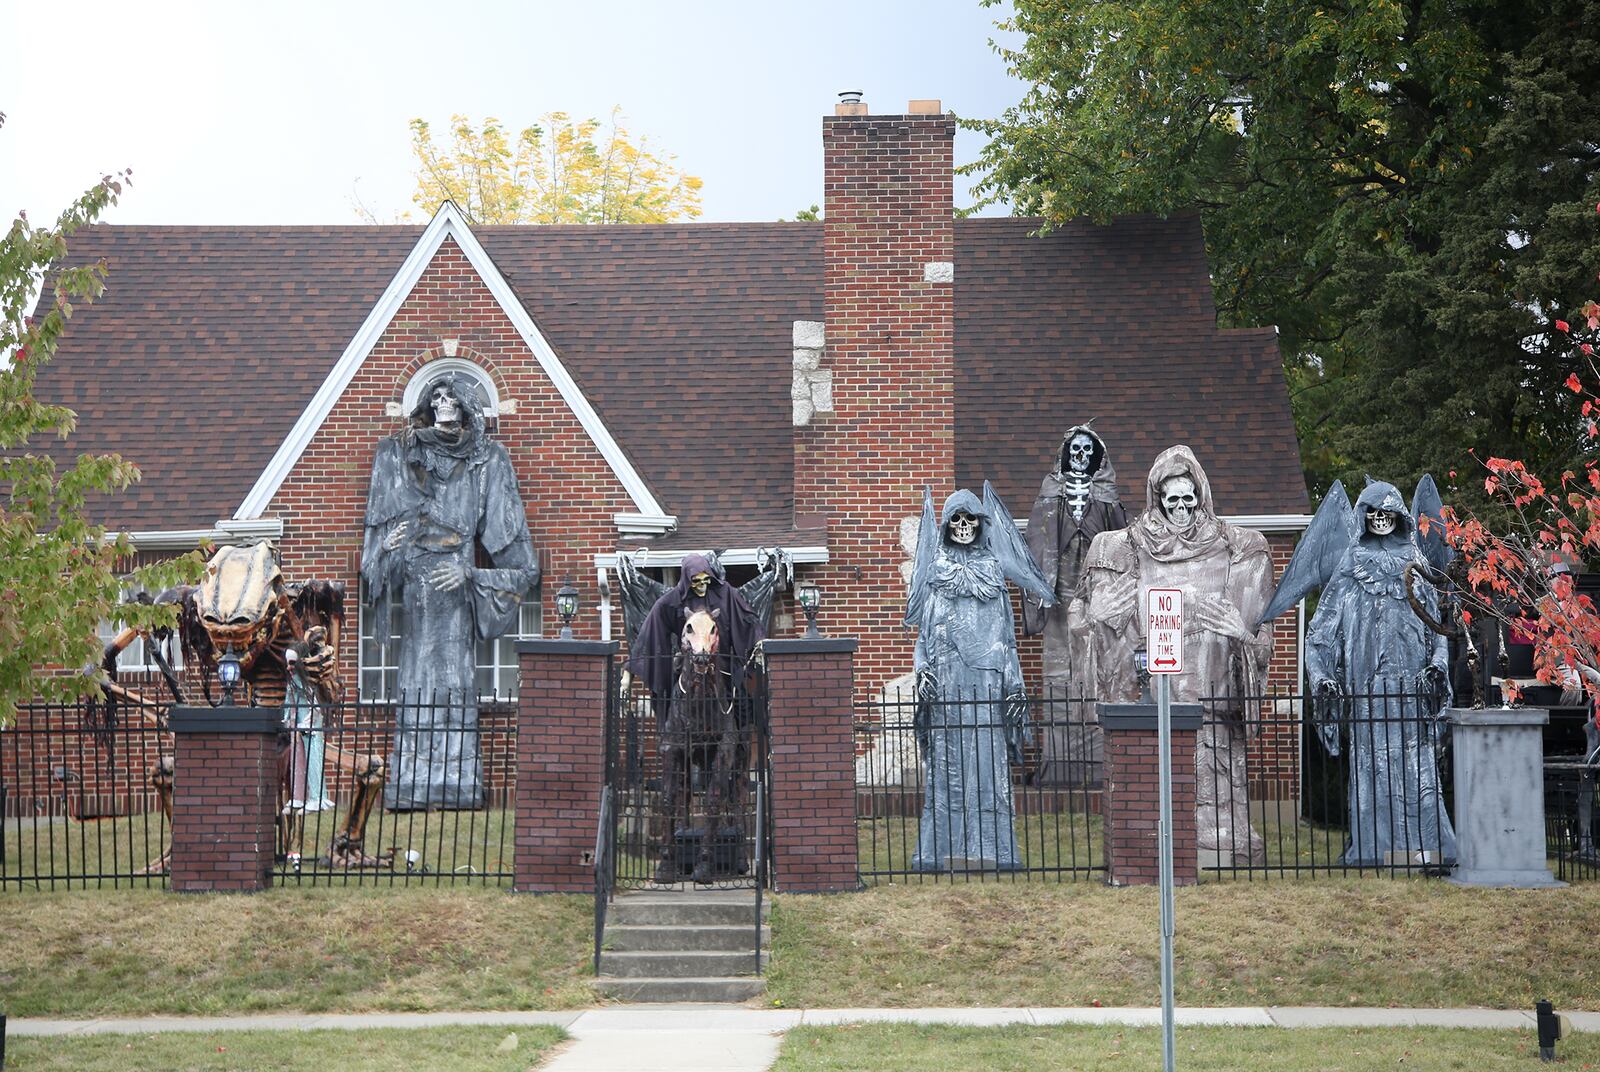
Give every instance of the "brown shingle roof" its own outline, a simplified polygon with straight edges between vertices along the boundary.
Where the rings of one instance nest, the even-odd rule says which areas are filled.
[[[1307,502],[1272,331],[1216,332],[1198,223],[1135,218],[1105,228],[1073,227],[1033,240],[1027,220],[961,220],[956,231],[957,477],[965,485],[990,476],[1015,512],[1024,515],[1065,425],[1095,415],[1133,502],[1141,499],[1142,466],[1171,442],[1188,441],[1207,464],[1220,508],[1229,513],[1299,513]],[[422,232],[416,227],[249,228],[96,226],[73,237],[73,260],[110,262],[106,296],[74,319],[54,363],[39,374],[39,397],[77,410],[80,428],[64,447],[38,443],[54,453],[117,450],[140,464],[145,480],[102,510],[105,521],[127,529],[201,528],[232,514]],[[792,530],[791,380],[792,321],[823,319],[820,223],[583,227],[483,227],[475,231],[594,407],[681,529],[671,543],[724,545]]]

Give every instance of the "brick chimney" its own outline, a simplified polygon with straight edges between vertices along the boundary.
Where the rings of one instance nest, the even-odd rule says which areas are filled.
[[[919,514],[923,486],[931,486],[939,504],[954,486],[953,234],[953,118],[943,114],[938,100],[915,100],[900,115],[873,115],[866,104],[848,100],[823,120],[825,178],[824,235],[825,304],[820,353],[807,351],[808,376],[832,386],[827,404],[807,405],[796,391],[795,516],[800,528],[826,523],[831,563],[812,575],[824,589],[826,604],[863,624],[856,660],[858,686],[867,694],[911,668],[912,638],[899,624],[904,612],[904,521]],[[796,326],[796,370],[801,364],[801,330]]]

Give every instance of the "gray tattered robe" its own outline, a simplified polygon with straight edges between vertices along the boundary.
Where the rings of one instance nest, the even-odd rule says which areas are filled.
[[[1358,497],[1356,516],[1361,532],[1322,592],[1305,639],[1306,666],[1313,689],[1325,682],[1336,682],[1345,698],[1336,710],[1345,723],[1349,760],[1348,810],[1351,839],[1340,862],[1353,866],[1382,866],[1391,852],[1425,853],[1448,864],[1456,859],[1456,838],[1444,804],[1437,750],[1439,704],[1428,700],[1424,671],[1433,667],[1441,683],[1449,677],[1447,640],[1428,629],[1406,601],[1404,568],[1422,557],[1414,538],[1414,521],[1395,487],[1374,481]],[[1386,537],[1365,531],[1367,509],[1386,509],[1396,514],[1397,529]],[[1437,593],[1420,580],[1415,591],[1427,611],[1437,616]],[[1339,725],[1324,721],[1319,727],[1326,744],[1338,744]]]
[[[391,604],[398,602],[404,616],[404,645],[399,667],[395,739],[384,803],[389,809],[472,808],[483,805],[477,723],[476,644],[515,629],[521,597],[540,576],[515,475],[505,448],[482,433],[480,417],[469,408],[461,441],[453,443],[433,428],[411,428],[380,442],[373,465],[362,564],[370,601],[379,609],[375,630],[384,630]],[[443,591],[428,580],[440,565],[454,560],[467,570],[465,582],[453,591]],[[401,522],[410,522],[402,544],[391,551],[383,540]],[[482,544],[494,567],[474,569],[475,541]]]

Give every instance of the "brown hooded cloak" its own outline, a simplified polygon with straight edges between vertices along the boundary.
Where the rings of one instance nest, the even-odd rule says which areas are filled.
[[[1239,698],[1235,703],[1207,702],[1207,723],[1197,736],[1197,803],[1199,846],[1243,862],[1265,857],[1261,841],[1249,827],[1245,776],[1246,722],[1259,716],[1259,703],[1245,703],[1242,697],[1262,695],[1271,648],[1271,626],[1259,621],[1273,593],[1273,570],[1267,542],[1260,533],[1224,522],[1216,515],[1207,476],[1188,446],[1173,446],[1157,457],[1147,479],[1146,508],[1125,530],[1101,534],[1092,542],[1085,567],[1087,615],[1094,637],[1100,700],[1131,703],[1140,697],[1134,652],[1145,645],[1144,598],[1151,587],[1176,587],[1184,592],[1184,672],[1171,681],[1174,702],[1196,702],[1221,697]],[[1180,475],[1194,481],[1199,501],[1191,525],[1180,531],[1170,524],[1160,506],[1161,484]]]

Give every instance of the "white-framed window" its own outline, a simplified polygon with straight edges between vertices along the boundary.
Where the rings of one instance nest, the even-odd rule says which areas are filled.
[[[117,666],[119,673],[160,673],[160,668],[150,651],[161,643],[145,636],[138,636],[118,655]],[[181,672],[183,665],[182,651],[175,628],[171,637],[161,650],[173,672]],[[122,622],[115,620],[105,620],[97,625],[97,634],[103,647],[115,639],[124,627]],[[143,590],[137,587],[128,587],[121,592],[120,599],[124,602],[133,602]]]
[[[374,614],[363,582],[358,611],[358,671],[360,700],[371,702],[389,702],[398,693],[398,671],[405,643],[406,624],[404,609],[398,604],[393,605],[388,638],[375,636]],[[517,696],[518,662],[515,645],[518,640],[538,638],[542,633],[542,605],[540,588],[536,586],[524,598],[519,610],[516,632],[491,640],[477,643],[476,672],[479,701],[512,700]]]

